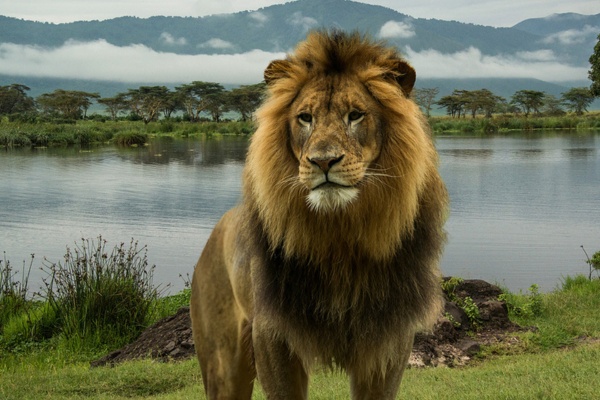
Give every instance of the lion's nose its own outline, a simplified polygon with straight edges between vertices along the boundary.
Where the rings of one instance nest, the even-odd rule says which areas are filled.
[[[339,156],[323,157],[308,158],[309,162],[314,165],[318,166],[324,173],[328,173],[331,168],[337,163],[343,159],[344,155]]]

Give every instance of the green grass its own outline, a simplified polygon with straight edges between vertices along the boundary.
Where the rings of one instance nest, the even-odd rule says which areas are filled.
[[[600,374],[600,321],[597,314],[600,307],[600,280],[589,281],[585,276],[564,279],[563,287],[550,293],[538,293],[533,289],[524,294],[511,294],[506,298],[511,306],[511,318],[526,326],[537,326],[536,330],[514,334],[510,346],[503,345],[485,348],[480,359],[467,367],[410,369],[406,372],[399,398],[430,399],[590,399],[597,395],[597,378]],[[127,362],[114,368],[106,367],[90,369],[89,362],[106,353],[109,349],[82,347],[76,350],[60,341],[51,340],[44,342],[25,345],[18,351],[0,350],[0,399],[170,399],[205,398],[196,359],[173,363],[162,363],[149,360]],[[349,399],[348,379],[341,373],[316,372],[311,376],[310,399]],[[164,313],[168,314],[189,301],[189,288],[179,294],[158,300]],[[253,399],[264,399],[261,389],[257,387]]]
[[[494,115],[493,118],[486,118],[479,116],[475,118],[468,116],[464,118],[438,117],[431,117],[429,120],[433,132],[437,134],[454,134],[458,133],[463,134],[491,134],[501,132],[519,131],[564,130],[578,131],[587,130],[596,130],[600,129],[600,113],[594,112],[590,112],[581,116],[577,116],[573,114],[557,117],[533,116],[526,118],[522,116],[506,115]]]
[[[209,122],[193,123],[175,120],[163,120],[146,124],[140,121],[72,121],[68,123],[55,123],[49,122],[31,123],[0,121],[0,147],[12,148],[17,147],[40,147],[71,146],[75,145],[84,146],[105,143],[113,143],[124,146],[143,145],[152,137],[168,136],[175,137],[193,137],[231,134],[238,135],[247,135],[254,132],[255,126],[253,122],[231,121],[217,123]]]
[[[430,400],[455,399],[591,399],[597,396],[597,378],[600,374],[600,343],[596,342],[571,349],[561,349],[543,353],[499,357],[476,365],[458,369],[443,368],[409,369],[405,374],[399,398]],[[205,399],[198,365],[195,359],[176,363],[161,363],[147,360],[130,362],[112,368],[106,367],[90,369],[88,363],[56,359],[42,353],[16,364],[0,367],[0,399],[144,399],[148,398],[173,400],[194,398]],[[311,377],[309,399],[349,399],[348,380],[343,374],[318,372]],[[265,399],[259,387],[255,392],[253,399]]]

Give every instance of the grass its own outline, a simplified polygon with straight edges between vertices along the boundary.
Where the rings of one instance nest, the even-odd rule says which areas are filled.
[[[591,399],[597,397],[597,378],[600,374],[600,343],[596,342],[579,346],[573,349],[562,349],[541,353],[498,357],[480,364],[459,369],[437,368],[407,370],[401,388],[399,398],[430,400],[455,399],[520,399]],[[111,368],[106,367],[90,369],[88,363],[56,360],[39,355],[35,360],[28,360],[22,364],[0,367],[0,399],[144,399],[148,398],[173,400],[194,398],[205,399],[198,364],[194,359],[176,363],[161,363],[148,360],[130,362]],[[311,377],[309,399],[349,399],[349,391],[346,377],[341,374],[328,374],[319,371]],[[255,392],[253,399],[265,399],[259,387]]]
[[[600,374],[600,320],[600,279],[589,280],[586,276],[566,277],[561,288],[549,293],[539,293],[534,284],[527,293],[505,293],[504,298],[508,303],[511,319],[523,326],[536,326],[534,330],[513,334],[509,343],[485,347],[474,363],[462,368],[407,369],[399,398],[428,399],[586,399],[597,397],[597,378]],[[28,301],[24,312],[22,303],[3,301],[21,294],[24,285],[18,282],[19,275],[4,258],[0,269],[3,318],[0,327],[0,399],[170,399],[205,398],[198,365],[195,359],[180,362],[162,363],[150,360],[132,361],[113,367],[90,368],[88,363],[114,349],[117,341],[84,341],[71,337],[60,329],[49,337],[7,341],[7,328],[21,317],[26,321],[36,320],[38,313],[52,320],[51,301]],[[73,269],[78,263],[97,266],[105,262],[122,268],[139,254],[136,246],[130,245],[131,253],[121,245],[115,247],[116,257],[98,242],[84,242],[77,252],[67,251],[64,262]],[[348,379],[342,374],[317,371],[311,376],[310,399],[349,399]],[[173,314],[180,306],[189,303],[190,289],[168,297],[152,297],[154,312],[145,320],[147,325],[164,316]],[[75,278],[105,295],[116,290],[114,285],[99,287],[78,276],[85,269],[72,272]],[[257,387],[253,399],[265,399],[263,392]],[[114,332],[104,331],[108,336],[125,337],[118,329]],[[19,304],[18,309],[8,310],[9,304]],[[131,312],[119,316],[131,321]],[[117,282],[128,281],[118,274]],[[100,283],[105,275],[95,274]],[[55,281],[61,279],[61,273],[56,272]],[[126,304],[124,308],[131,309],[136,305]],[[75,287],[77,283],[63,278]],[[95,296],[86,296],[88,302]],[[139,258],[135,263],[144,263]]]
[[[74,145],[85,146],[104,143],[112,143],[123,146],[136,146],[143,145],[152,137],[162,136],[193,137],[229,134],[246,135],[254,132],[255,128],[253,122],[232,121],[216,123],[212,122],[193,123],[174,120],[163,120],[146,124],[140,121],[72,121],[68,123],[52,123],[48,122],[34,123],[10,122],[3,120],[0,124],[0,147],[12,148],[17,147],[39,147],[70,146]]]
[[[600,129],[600,113],[596,112],[590,112],[581,116],[577,116],[573,114],[568,114],[564,116],[555,117],[539,116],[531,116],[527,118],[522,116],[506,115],[494,115],[493,118],[485,118],[480,116],[475,118],[467,117],[463,118],[439,117],[431,117],[429,121],[432,129],[435,134],[461,133],[462,134],[491,134],[500,132],[521,131],[550,130],[569,130],[573,131],[592,130],[596,130]]]

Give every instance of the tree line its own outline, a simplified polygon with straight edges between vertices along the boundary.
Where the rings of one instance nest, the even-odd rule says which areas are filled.
[[[120,93],[112,97],[102,97],[98,94],[81,91],[57,89],[50,93],[45,93],[34,99],[28,95],[29,87],[19,84],[0,86],[0,115],[6,115],[12,120],[34,120],[39,116],[52,119],[78,120],[87,118],[87,112],[94,101],[104,106],[107,114],[114,120],[123,117],[140,120],[147,124],[152,121],[156,121],[162,116],[170,119],[175,112],[182,111],[183,118],[196,123],[203,118],[209,118],[216,122],[220,121],[225,113],[230,111],[237,112],[243,121],[249,120],[262,101],[265,92],[263,83],[243,86],[227,91],[220,83],[195,81],[176,87],[173,91],[165,86],[143,86]]]
[[[496,95],[487,89],[473,90],[455,90],[449,95],[444,96],[436,100],[439,90],[434,88],[415,89],[413,96],[429,117],[433,105],[446,110],[447,115],[458,118],[470,115],[473,119],[479,114],[489,118],[495,113],[524,115],[525,117],[542,115],[559,116],[566,113],[565,109],[579,115],[583,114],[594,100],[595,96],[588,87],[575,87],[561,94],[561,99],[542,91],[530,90],[520,90],[514,93],[509,100]]]

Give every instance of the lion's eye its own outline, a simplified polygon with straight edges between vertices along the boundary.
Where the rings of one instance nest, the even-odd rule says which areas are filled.
[[[359,122],[363,118],[365,114],[362,112],[354,110],[355,111],[351,111],[348,115],[348,121],[351,123],[355,122],[353,123]]]
[[[312,115],[308,113],[302,113],[298,115],[298,117],[299,121],[306,124],[310,124],[312,121]]]

